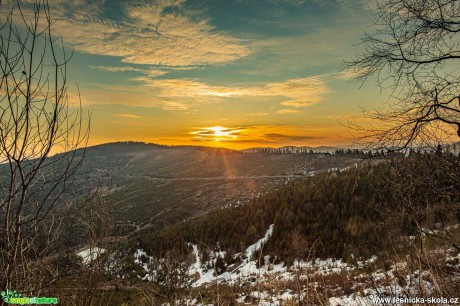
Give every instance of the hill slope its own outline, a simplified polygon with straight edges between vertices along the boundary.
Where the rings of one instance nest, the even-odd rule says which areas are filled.
[[[214,212],[187,222],[159,231],[143,234],[138,237],[140,245],[151,254],[161,257],[170,251],[186,252],[190,243],[199,244],[203,251],[216,248],[231,254],[242,251],[258,237],[263,236],[269,226],[274,225],[273,233],[265,246],[265,252],[289,261],[297,257],[304,257],[311,246],[315,244],[313,257],[327,258],[331,256],[346,259],[352,256],[369,256],[393,246],[393,241],[403,235],[412,235],[418,232],[420,227],[432,228],[436,227],[441,228],[460,220],[460,212],[456,205],[460,200],[460,182],[452,175],[459,167],[458,158],[454,158],[448,165],[441,164],[434,156],[428,155],[410,159],[405,159],[322,174],[309,178],[298,179],[263,196],[252,200],[247,204]],[[300,251],[291,249],[294,238],[303,246]],[[451,198],[445,199],[447,193]]]
[[[173,147],[131,142],[129,143],[112,143],[88,148],[87,156],[80,173],[85,183],[89,180],[109,197],[110,206],[115,214],[121,233],[128,233],[136,230],[152,228],[161,228],[165,225],[180,221],[223,207],[242,204],[267,192],[297,177],[309,176],[312,172],[323,171],[332,168],[341,168],[353,165],[360,159],[350,156],[336,156],[312,154],[284,155],[248,154],[226,149],[183,146]]]
[[[223,209],[162,230],[138,235],[125,250],[124,254],[139,267],[139,277],[152,281],[161,287],[173,283],[176,288],[174,295],[209,297],[211,302],[220,296],[214,290],[219,286],[228,293],[228,301],[253,304],[262,301],[310,299],[320,304],[345,305],[349,303],[370,303],[371,296],[394,294],[394,290],[402,294],[413,296],[430,293],[434,296],[450,296],[459,289],[460,257],[457,250],[460,240],[458,225],[460,218],[460,182],[458,178],[460,160],[454,156],[442,158],[434,154],[414,156],[408,159],[398,159],[378,164],[321,174],[310,178],[301,178],[238,207]],[[126,270],[117,270],[122,275],[133,272],[133,266],[128,265]]]

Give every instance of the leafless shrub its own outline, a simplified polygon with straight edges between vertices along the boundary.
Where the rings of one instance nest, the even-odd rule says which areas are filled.
[[[89,130],[89,117],[83,115],[80,105],[71,106],[69,98],[66,66],[71,56],[67,54],[61,39],[52,34],[53,20],[46,0],[39,0],[24,5],[19,1],[0,6],[1,13],[0,36],[0,185],[0,288],[18,288],[38,290],[45,284],[34,284],[34,276],[40,275],[40,258],[53,255],[62,225],[65,221],[61,213],[73,199],[65,195],[74,182],[74,175],[82,162],[86,150],[77,148],[86,146]],[[52,156],[51,154],[65,152]]]
[[[343,68],[359,82],[363,82],[375,75],[381,89],[389,89],[392,93],[387,108],[364,112],[374,123],[367,126],[350,123],[350,128],[357,142],[372,148],[395,150],[403,150],[416,145],[428,145],[451,139],[456,133],[460,138],[460,108],[458,59],[460,58],[460,51],[458,46],[460,27],[460,2],[453,0],[386,0],[380,2],[374,12],[375,18],[374,30],[366,34],[362,40],[363,52],[344,64]]]

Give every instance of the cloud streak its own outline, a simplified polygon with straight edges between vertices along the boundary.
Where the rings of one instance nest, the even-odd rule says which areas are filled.
[[[210,85],[193,79],[154,79],[148,76],[142,76],[131,80],[140,82],[140,85],[99,85],[96,89],[86,88],[82,98],[84,104],[120,104],[132,106],[154,107],[174,111],[185,111],[200,105],[220,103],[226,99],[245,98],[252,98],[256,102],[269,98],[276,98],[280,100],[280,104],[292,108],[278,110],[275,114],[289,114],[298,112],[297,108],[306,107],[321,102],[328,93],[333,91],[326,85],[326,76],[317,76],[287,80],[277,83],[270,83],[258,86],[239,87]],[[269,112],[257,112],[244,114],[248,116],[267,116]],[[116,71],[120,68],[110,67],[107,71]],[[132,69],[122,67],[120,69]]]
[[[206,143],[213,142],[238,143],[254,143],[277,144],[286,144],[294,142],[301,143],[307,141],[325,139],[320,133],[321,132],[310,129],[309,131],[298,127],[284,126],[258,126],[236,127],[227,127],[218,126],[214,127],[196,128],[188,133],[191,136],[190,140],[197,142],[202,142]]]
[[[143,69],[130,66],[121,66],[123,67],[115,66],[90,66],[90,68],[102,71],[109,72],[124,72],[129,71],[140,72],[144,73],[146,71]]]
[[[117,117],[131,119],[138,119],[142,118],[141,116],[133,114],[125,113],[121,113],[119,114],[115,114],[112,116]]]
[[[277,110],[276,114],[287,114],[296,113],[299,111],[295,109],[283,109],[278,111]]]
[[[249,116],[255,116],[253,117],[266,116],[270,114],[271,113],[265,113],[260,112],[256,113],[248,113],[244,115]]]
[[[281,82],[274,82],[259,86],[237,87],[208,85],[208,84],[191,79],[168,79],[156,80],[152,79],[144,80],[145,84],[157,91],[159,96],[167,98],[173,98],[185,100],[195,100],[218,101],[223,98],[248,97],[259,98],[274,97],[278,97],[282,100],[281,105],[297,108],[309,106],[321,102],[326,94],[333,92],[326,84],[326,76],[314,76],[310,77],[291,79]],[[278,114],[292,113],[297,112],[295,109],[286,109],[278,111]],[[256,113],[256,115],[261,115],[261,113]]]

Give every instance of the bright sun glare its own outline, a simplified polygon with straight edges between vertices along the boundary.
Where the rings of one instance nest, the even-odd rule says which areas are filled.
[[[228,129],[221,126],[213,126],[215,127],[211,127],[210,130],[214,131],[214,136],[228,136],[232,133]]]
[[[199,129],[191,132],[195,140],[206,141],[217,141],[215,142],[233,140],[237,139],[242,129],[231,128],[220,126],[213,126]]]

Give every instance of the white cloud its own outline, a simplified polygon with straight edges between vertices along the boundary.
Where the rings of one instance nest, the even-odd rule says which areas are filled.
[[[56,21],[54,28],[54,33],[62,36],[66,44],[70,44],[75,50],[86,53],[121,57],[124,63],[157,65],[169,67],[191,67],[203,65],[226,63],[249,55],[252,51],[243,40],[231,36],[227,33],[218,31],[197,11],[185,10],[183,0],[162,0],[147,4],[139,1],[129,1],[123,5],[123,11],[125,15],[122,20],[113,20],[102,17],[104,1],[91,2],[81,0],[69,2],[55,1],[51,2],[52,13]]]
[[[167,73],[167,71],[156,69],[146,69],[129,66],[90,66],[90,68],[102,71],[109,72],[124,72],[129,71],[138,72],[146,75],[144,76],[136,77],[131,80],[144,82],[147,80],[163,75]]]
[[[350,70],[342,70],[344,71],[340,71],[337,75],[339,79],[345,80],[349,81],[354,79],[359,76],[359,72],[358,71]]]
[[[278,111],[278,114],[294,113],[296,108],[309,106],[321,102],[327,93],[333,92],[327,85],[325,76],[314,76],[303,78],[291,79],[280,82],[274,82],[258,86],[236,87],[211,85],[192,79],[154,79],[147,77],[140,77],[135,79],[142,81],[142,85],[100,85],[96,88],[85,88],[84,95],[82,99],[84,104],[121,104],[135,106],[162,108],[166,110],[183,111],[188,110],[199,105],[222,102],[226,98],[249,97],[256,101],[262,101],[266,98],[280,98],[280,104],[290,106],[291,108]],[[260,112],[246,115],[253,116],[263,116],[269,114]]]
[[[276,114],[285,114],[296,113],[299,111],[295,109],[283,109],[278,111],[277,110]]]
[[[212,98],[216,99],[220,98],[241,97],[280,97],[285,99],[281,104],[286,106],[295,107],[303,107],[315,104],[321,102],[325,95],[333,91],[326,85],[326,76],[315,76],[313,77],[290,79],[283,82],[275,82],[256,87],[233,87],[209,85],[192,79],[169,79],[155,80],[151,79],[145,80],[147,85],[153,88],[163,97],[189,99],[208,99]]]
[[[142,69],[129,66],[124,66],[120,67],[116,66],[90,66],[90,68],[102,71],[111,72],[122,72],[129,71],[140,72],[144,72],[144,70]]]
[[[143,117],[133,114],[126,113],[122,113],[120,114],[114,114],[113,116],[122,118],[135,119],[139,119]]]

